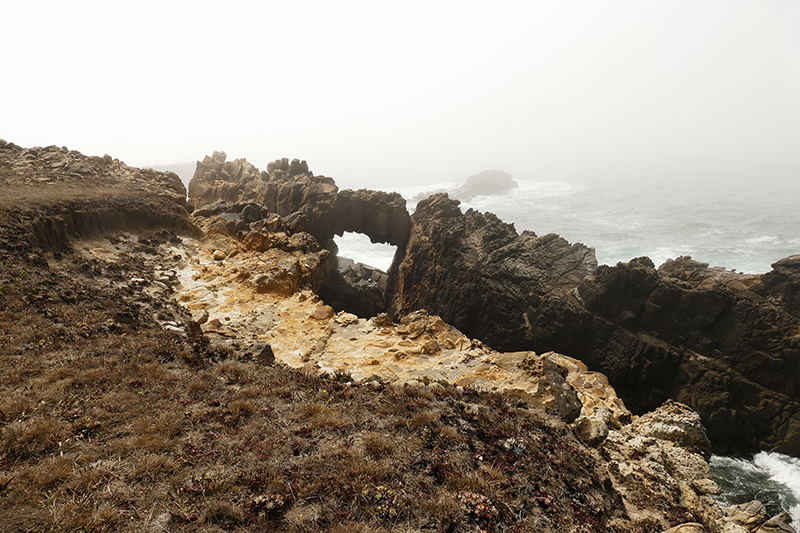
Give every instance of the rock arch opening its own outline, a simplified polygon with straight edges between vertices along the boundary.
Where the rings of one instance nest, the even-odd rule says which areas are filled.
[[[326,268],[325,279],[320,294],[324,301],[338,311],[347,311],[363,318],[372,317],[386,310],[386,295],[388,283],[388,273],[393,261],[397,247],[389,244],[372,242],[369,236],[355,232],[343,232],[342,236],[336,236],[328,240],[325,247],[331,252]]]
[[[355,232],[344,232],[341,237],[337,236],[333,238],[338,248],[338,255],[340,259],[345,258],[350,259],[356,263],[361,263],[380,270],[384,272],[388,272],[392,264],[397,247],[386,243],[373,243],[367,235]]]

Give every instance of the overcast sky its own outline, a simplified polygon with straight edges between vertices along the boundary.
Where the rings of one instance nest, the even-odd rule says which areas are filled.
[[[743,0],[442,2],[267,1],[185,2],[139,0],[135,2],[4,2],[0,27],[0,138],[25,146],[57,144],[91,155],[109,154],[137,166],[194,161],[217,149],[265,168],[267,161],[282,157],[307,159],[313,172],[334,177],[338,182],[456,180],[484,169],[504,169],[519,177],[537,177],[555,169],[590,172],[594,169],[671,164],[690,166],[781,165],[800,169],[800,0]]]

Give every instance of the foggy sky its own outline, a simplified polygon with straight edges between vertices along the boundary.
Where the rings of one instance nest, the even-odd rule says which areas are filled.
[[[334,177],[340,185],[460,179],[485,169],[503,169],[519,177],[537,177],[552,172],[588,172],[661,166],[726,168],[781,166],[800,170],[800,2],[727,0],[492,2],[277,2],[254,8],[254,2],[13,2],[3,6],[0,138],[25,146],[62,144],[90,155],[109,154],[135,166],[194,161],[215,150],[225,150],[230,158],[245,157],[260,168],[279,157],[306,159],[313,172]]]

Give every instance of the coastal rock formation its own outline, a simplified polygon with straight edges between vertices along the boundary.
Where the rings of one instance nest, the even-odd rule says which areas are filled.
[[[546,340],[535,345],[530,341],[543,331],[554,318],[565,320],[570,318],[543,316],[541,312],[550,298],[575,300],[566,290],[562,294],[555,292],[558,287],[573,287],[597,267],[593,249],[580,244],[571,245],[553,233],[540,238],[528,230],[518,235],[512,224],[506,224],[490,213],[480,213],[470,209],[462,214],[458,202],[441,193],[420,202],[413,217],[412,233],[400,263],[395,262],[390,272],[391,314],[400,315],[421,307],[441,315],[457,327],[501,350],[531,349],[542,352],[552,350],[567,353],[555,345],[548,347]]]
[[[34,154],[0,141],[0,175],[10,190],[0,226],[1,289],[6,323],[24,321],[0,342],[6,371],[0,413],[0,490],[5,501],[0,519],[18,529],[151,528],[196,522],[238,531],[282,520],[314,530],[339,524],[308,519],[320,510],[353,510],[354,501],[368,525],[427,524],[425,528],[519,526],[545,531],[579,530],[586,525],[601,531],[698,531],[698,523],[712,531],[743,533],[735,524],[762,524],[757,504],[723,512],[707,497],[715,492],[706,461],[710,447],[697,414],[674,401],[636,419],[602,374],[563,354],[525,350],[498,352],[423,309],[365,319],[333,308],[320,298],[330,254],[305,228],[316,215],[313,207],[283,215],[256,200],[214,198],[188,213],[172,176],[135,170],[113,160],[105,171],[52,172],[38,159],[58,149],[38,149]],[[449,267],[491,265],[493,256],[512,271],[517,253],[527,262],[538,256],[573,273],[528,270],[540,278],[526,287],[543,295],[576,285],[595,270],[591,250],[555,237],[516,236],[512,227],[488,215],[470,214],[469,228],[484,228],[466,239],[483,243],[485,254],[459,256]],[[54,514],[28,502],[80,493],[80,507]],[[63,232],[37,237],[36,216],[62,215]],[[792,531],[783,514],[761,525],[763,531]],[[441,244],[460,242],[465,225],[456,227]],[[774,290],[793,275],[785,273],[764,291]],[[201,516],[184,510],[214,502]],[[131,214],[99,215],[127,205]],[[573,305],[582,304],[579,291],[569,291]],[[155,516],[149,510],[158,504],[168,510]],[[342,473],[323,470],[331,460]],[[35,186],[36,177],[46,177],[46,186]],[[398,450],[414,461],[397,461]],[[440,207],[447,212],[448,198],[440,197]],[[505,247],[491,248],[496,236]],[[67,154],[81,164],[81,154]]]
[[[538,236],[529,230],[520,233],[490,213],[462,212],[458,201],[440,193],[420,202],[410,219],[400,196],[372,191],[339,191],[332,179],[312,175],[303,161],[277,160],[262,173],[244,160],[226,162],[224,153],[218,152],[202,161],[189,188],[190,201],[201,213],[220,199],[241,207],[249,202],[251,213],[281,215],[290,232],[308,231],[331,253],[320,292],[338,310],[349,310],[364,318],[385,310],[396,320],[415,310],[426,309],[470,336],[502,351],[559,352],[583,361],[590,369],[604,373],[632,411],[643,414],[671,398],[684,402],[699,411],[717,449],[746,451],[759,448],[800,455],[800,280],[800,260],[795,256],[776,262],[772,272],[759,276],[736,274],[682,257],[656,268],[647,257],[598,269],[593,249],[581,244],[571,244],[556,235]],[[364,279],[353,281],[339,272],[333,234],[354,230],[399,247],[386,284],[385,305],[380,304],[381,283],[364,292]],[[219,221],[229,235],[244,233],[253,222],[237,213]]]
[[[773,270],[763,275],[752,287],[753,291],[772,301],[796,317],[800,318],[800,255],[793,255],[780,260],[771,265]]]
[[[198,208],[219,201],[234,202],[255,202],[270,212],[292,219],[302,219],[297,228],[308,232],[324,245],[328,239],[347,231],[365,234],[374,242],[381,242],[397,246],[404,246],[409,234],[410,220],[403,198],[398,194],[364,189],[339,191],[332,178],[312,175],[305,161],[282,159],[269,164],[266,171],[260,171],[244,159],[228,161],[225,152],[215,152],[198,163],[196,172],[188,187],[191,206]]]
[[[310,234],[331,254],[322,290],[326,298],[339,310],[347,309],[366,319],[385,310],[385,280],[378,283],[356,276],[342,275],[339,271],[334,236],[349,232],[365,234],[372,240],[404,248],[410,230],[410,220],[405,201],[399,194],[364,189],[340,191],[331,178],[312,175],[305,161],[282,159],[271,162],[263,172],[242,158],[228,162],[225,152],[215,152],[197,163],[197,170],[189,185],[190,204],[201,214],[219,208],[220,202],[235,209],[228,209],[225,222],[229,236],[246,231],[248,224],[271,213],[285,218],[287,229],[294,233],[304,231]],[[245,204],[252,206],[247,214],[243,210]]]
[[[6,235],[0,245],[9,250],[26,251],[46,249],[67,249],[71,240],[78,237],[85,238],[115,229],[149,228],[156,227],[172,231],[189,229],[185,206],[186,190],[177,175],[130,167],[108,155],[101,157],[89,157],[64,147],[49,146],[26,149],[0,140],[0,186],[4,192],[0,200],[0,208],[13,212],[14,224],[5,228]]]
[[[699,412],[717,449],[751,450],[758,448],[800,455],[800,321],[797,314],[799,260],[794,256],[775,263],[773,272],[760,276],[736,274],[682,257],[656,268],[647,257],[612,266],[597,267],[592,248],[569,243],[555,235],[539,237],[527,230],[521,234],[489,213],[461,212],[458,201],[439,193],[417,204],[409,242],[390,272],[390,312],[397,317],[421,307],[439,315],[470,336],[475,337],[500,350],[558,351],[581,360],[590,368],[604,373],[632,411],[643,414],[671,398],[687,403]]]

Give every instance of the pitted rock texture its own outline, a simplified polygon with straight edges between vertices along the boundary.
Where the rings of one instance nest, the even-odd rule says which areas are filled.
[[[622,495],[627,513],[634,520],[645,520],[658,523],[666,531],[711,531],[731,533],[745,533],[740,525],[721,509],[711,496],[719,493],[719,488],[711,478],[709,466],[705,455],[711,447],[698,414],[687,406],[673,401],[668,402],[618,430],[610,431],[607,439],[599,448],[602,456],[607,462],[614,488]]]
[[[399,383],[452,384],[506,393],[531,407],[548,411],[567,421],[575,420],[583,405],[571,383],[590,382],[569,376],[582,373],[580,362],[555,354],[498,353],[469,338],[437,317],[422,311],[411,313],[396,324],[385,314],[367,320],[345,312],[337,313],[313,292],[317,287],[322,263],[327,251],[312,247],[302,239],[303,233],[284,238],[285,244],[264,250],[248,248],[245,242],[221,233],[213,233],[193,246],[187,241],[183,255],[189,258],[176,273],[175,298],[190,310],[204,333],[213,341],[235,353],[248,354],[258,351],[254,346],[267,344],[275,361],[295,367],[313,366],[330,373],[345,372],[357,380],[368,379]],[[601,398],[614,396],[613,391],[587,388],[585,396],[590,404],[602,402]],[[214,217],[201,221],[195,216],[199,228],[215,228]],[[283,233],[278,232],[265,239],[275,243]],[[271,276],[276,282],[261,284],[262,276]],[[561,364],[571,365],[573,373]]]
[[[365,234],[374,242],[381,242],[400,247],[405,246],[410,230],[410,220],[405,201],[399,194],[364,189],[340,191],[331,178],[312,175],[305,161],[282,159],[271,162],[263,172],[242,158],[228,162],[225,152],[215,152],[198,163],[196,172],[189,185],[190,204],[195,208],[197,214],[213,212],[220,217],[219,224],[229,236],[248,231],[248,224],[270,214],[283,217],[287,229],[293,233],[304,231],[314,236],[323,247],[331,252],[322,292],[337,310],[347,310],[367,318],[385,310],[385,281],[367,286],[359,280],[339,273],[334,236],[349,232]]]
[[[648,257],[614,265],[597,267],[592,248],[569,243],[554,234],[541,237],[526,231],[521,234],[489,213],[461,212],[458,201],[439,193],[418,204],[409,241],[389,273],[390,313],[397,317],[422,307],[498,350],[558,351],[583,361],[590,369],[604,373],[632,411],[643,414],[671,398],[687,403],[701,414],[712,441],[720,451],[750,451],[758,448],[800,455],[800,321],[798,313],[800,262],[795,255],[775,263],[773,272],[761,276],[736,274],[682,256],[655,269]]]
[[[532,340],[546,328],[549,318],[539,312],[549,298],[573,298],[568,294],[555,293],[555,289],[562,286],[572,287],[595,269],[597,264],[593,249],[579,244],[572,245],[554,234],[539,237],[528,231],[518,235],[512,224],[504,223],[491,213],[480,213],[471,209],[462,214],[459,201],[450,199],[446,194],[437,194],[419,203],[412,219],[414,228],[401,263],[393,265],[390,275],[391,312],[397,315],[419,308],[427,308],[441,315],[454,325],[498,349],[506,350],[532,349]],[[536,345],[536,351],[549,351],[545,341]]]

